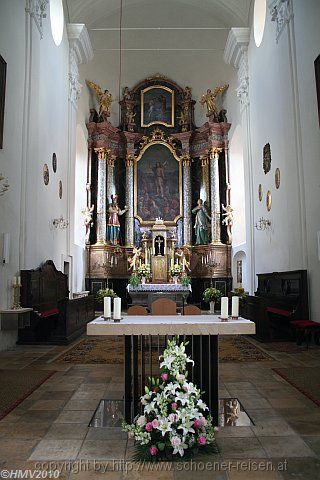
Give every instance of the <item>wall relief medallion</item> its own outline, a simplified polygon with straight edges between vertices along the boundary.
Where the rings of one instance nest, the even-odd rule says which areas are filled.
[[[56,173],[57,169],[57,158],[56,153],[53,153],[52,158],[52,164],[53,172]]]
[[[263,185],[259,184],[258,191],[258,197],[260,202],[262,201],[263,195],[262,186]]]
[[[279,189],[280,185],[280,170],[278,167],[275,172],[275,183],[276,189]]]
[[[267,210],[270,211],[272,206],[272,196],[270,191],[268,191],[266,197],[266,202]]]
[[[272,162],[271,155],[271,151],[270,144],[268,143],[264,146],[263,151],[263,169],[265,174],[267,174],[271,169],[271,160]]]
[[[49,169],[47,164],[44,164],[43,169],[43,176],[44,184],[47,185],[49,184]]]

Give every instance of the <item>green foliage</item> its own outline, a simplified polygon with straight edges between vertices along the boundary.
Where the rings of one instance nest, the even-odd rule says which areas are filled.
[[[134,273],[130,276],[129,280],[129,284],[133,287],[136,287],[140,285],[141,281],[140,280],[140,276],[135,273]]]
[[[180,276],[182,274],[183,268],[183,266],[177,263],[172,266],[171,266],[170,270],[170,274],[172,277],[176,276]]]
[[[104,297],[109,297],[114,298],[117,296],[113,289],[101,289],[97,292],[96,297],[97,302],[102,303],[104,299]]]
[[[206,289],[203,294],[203,300],[208,303],[213,301],[214,302],[219,301],[222,296],[222,295],[221,291],[213,287],[210,287]]]
[[[188,276],[182,276],[181,279],[181,285],[188,287],[189,286],[191,282],[191,278]]]

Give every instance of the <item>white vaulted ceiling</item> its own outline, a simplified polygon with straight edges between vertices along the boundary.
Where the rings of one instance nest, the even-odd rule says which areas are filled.
[[[140,50],[147,49],[167,50],[176,49],[189,49],[202,50],[223,48],[229,28],[247,26],[250,8],[252,0],[123,0],[123,48]],[[119,35],[117,30],[119,26],[120,0],[65,0],[68,21],[72,23],[85,23],[89,31],[95,53],[101,53],[119,48]],[[197,28],[204,30],[188,30]]]

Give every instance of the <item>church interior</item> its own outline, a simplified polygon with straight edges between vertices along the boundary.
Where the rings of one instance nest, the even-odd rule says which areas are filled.
[[[319,478],[320,456],[320,293],[319,155],[320,151],[320,2],[316,0],[24,0],[0,0],[0,384],[0,478],[127,479],[153,478],[158,479],[278,480]]]

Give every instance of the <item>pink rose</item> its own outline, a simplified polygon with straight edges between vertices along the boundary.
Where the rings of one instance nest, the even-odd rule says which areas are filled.
[[[150,432],[153,428],[153,426],[151,422],[148,422],[145,426],[146,431]]]
[[[153,427],[154,428],[155,428],[159,426],[159,421],[156,419],[155,419],[151,422]]]
[[[177,404],[176,402],[173,402],[171,405],[172,410],[176,410],[178,405]]]
[[[132,439],[133,437],[134,439],[134,433],[130,431],[128,433],[128,438]]]
[[[215,428],[214,426],[214,430],[215,432],[219,432],[220,431],[220,427],[216,426]]]
[[[205,417],[200,417],[200,419],[202,426],[206,426],[207,425],[207,421]]]
[[[175,414],[171,413],[172,414],[169,414],[168,418],[170,422],[175,423],[178,418],[179,417]]]
[[[156,456],[158,452],[158,450],[155,446],[151,446],[153,447],[150,447],[149,451],[152,456]]]
[[[139,417],[136,422],[138,426],[139,425],[140,426],[144,426],[146,424],[146,420],[145,416],[139,416]]]
[[[194,426],[197,430],[198,429],[202,427],[202,423],[201,419],[196,419],[194,422]]]
[[[161,374],[161,377],[163,381],[167,381],[169,378],[169,377],[168,373],[165,373]]]
[[[206,438],[204,436],[200,436],[198,439],[198,443],[201,445],[205,445],[206,443]]]

